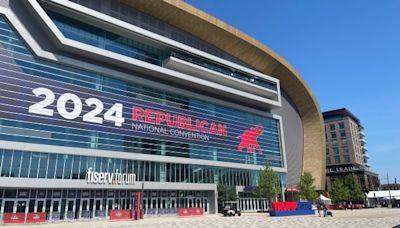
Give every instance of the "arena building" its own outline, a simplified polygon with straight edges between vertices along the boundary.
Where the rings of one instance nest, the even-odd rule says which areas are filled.
[[[48,221],[107,218],[111,210],[134,208],[137,192],[142,192],[142,208],[145,214],[157,214],[164,208],[200,207],[207,213],[217,213],[217,184],[234,186],[240,197],[240,206],[243,211],[256,211],[267,207],[265,200],[245,198],[245,191],[258,185],[259,172],[267,161],[278,173],[283,189],[295,187],[303,171],[311,172],[316,179],[316,188],[323,189],[325,181],[325,143],[323,121],[318,103],[302,77],[283,59],[263,44],[221,21],[181,1],[163,0],[72,0],[2,0],[0,6],[0,214],[46,212]]]

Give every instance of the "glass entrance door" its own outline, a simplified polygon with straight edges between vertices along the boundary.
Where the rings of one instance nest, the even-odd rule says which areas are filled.
[[[190,208],[194,207],[194,201],[193,203],[194,199],[192,198],[188,198],[187,201],[187,207]]]
[[[111,215],[110,214],[110,211],[113,210],[114,204],[114,199],[112,198],[108,198],[107,201],[106,209],[107,211],[107,216]]]
[[[4,213],[9,213],[14,212],[14,207],[15,201],[13,200],[5,200],[4,205]]]
[[[17,203],[16,208],[16,212],[19,213],[25,213],[27,208],[27,201],[25,200],[18,200]]]
[[[36,200],[36,203],[35,212],[44,212],[45,210],[45,201],[43,200]]]
[[[167,198],[161,198],[161,203],[160,208],[169,208],[169,206],[167,204]]]
[[[82,199],[81,206],[80,214],[81,214],[80,218],[82,218],[86,219],[90,218],[89,203],[89,199]]]
[[[61,201],[60,215],[60,219],[63,220],[65,219],[66,213],[66,200],[64,199],[62,200]]]
[[[67,220],[71,220],[75,219],[75,200],[73,199],[67,199],[66,210],[66,218]]]
[[[50,210],[50,214],[51,212],[50,216],[51,220],[56,221],[60,219],[61,204],[61,200],[59,199],[55,200],[52,200]]]
[[[203,203],[204,213],[208,213],[208,207],[209,209],[208,200],[207,198],[203,198]]]
[[[194,207],[198,208],[202,208],[202,198],[195,198],[195,202]]]
[[[177,208],[177,203],[176,198],[171,198],[170,201],[170,208]]]
[[[146,214],[146,210],[147,211],[146,209],[148,208],[148,198],[143,198],[142,203],[142,209],[145,214]]]
[[[157,198],[152,198],[151,201],[151,208],[157,208]]]

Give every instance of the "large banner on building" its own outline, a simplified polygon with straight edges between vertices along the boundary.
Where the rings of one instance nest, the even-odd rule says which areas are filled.
[[[148,101],[141,99],[142,94],[134,97],[107,92],[100,89],[90,89],[86,87],[68,83],[68,79],[64,82],[49,79],[30,75],[15,66],[4,63],[12,60],[0,57],[3,63],[0,64],[0,86],[1,90],[0,103],[0,118],[22,121],[55,126],[87,130],[143,138],[172,141],[180,143],[191,143],[206,146],[212,146],[252,153],[256,152],[261,154],[263,149],[258,142],[258,137],[262,136],[264,129],[263,125],[243,122],[233,118],[212,116],[208,114],[164,104]]]

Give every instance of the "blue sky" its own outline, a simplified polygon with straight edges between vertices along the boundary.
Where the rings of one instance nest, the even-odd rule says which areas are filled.
[[[265,44],[287,60],[290,64],[296,68],[309,84],[319,101],[322,111],[345,107],[358,116],[364,125],[371,164],[373,169],[379,173],[381,178],[385,178],[388,172],[392,183],[395,176],[400,183],[400,57],[400,1],[392,0],[379,1],[373,0],[338,0],[332,1],[310,0],[305,1],[293,0],[253,0],[249,1],[237,0],[189,0],[187,2],[241,30]]]

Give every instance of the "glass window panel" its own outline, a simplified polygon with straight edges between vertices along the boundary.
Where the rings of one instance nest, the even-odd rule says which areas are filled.
[[[139,173],[139,161],[134,161],[133,165],[134,167],[134,172],[136,175],[137,180],[140,181],[142,180]]]
[[[88,160],[86,156],[81,156],[80,167],[80,179],[86,179],[86,175],[88,167],[88,164],[87,160]]]
[[[107,172],[108,165],[107,160],[109,159],[105,158],[102,158],[101,163],[102,163],[101,168],[101,172]]]
[[[14,151],[13,154],[12,164],[11,168],[10,177],[18,177],[19,175],[20,168],[21,162],[22,152],[20,151]]]
[[[114,159],[108,158],[108,172],[110,173],[114,172]]]
[[[97,157],[96,159],[95,166],[95,170],[99,172],[101,169],[101,159],[103,158]]]
[[[1,176],[5,177],[9,177],[10,173],[11,162],[12,158],[12,154],[13,152],[9,150],[4,150],[4,152],[2,166]]]
[[[80,176],[80,171],[79,173],[80,167],[80,156],[78,155],[74,155],[73,158],[73,162],[72,175],[72,179],[78,179]]]
[[[144,163],[144,179],[145,181],[149,181],[150,179],[150,173],[149,175],[150,167],[150,162],[146,161]]]
[[[29,177],[32,178],[37,178],[38,169],[40,156],[39,157],[39,153],[32,153],[32,155],[30,167]]]
[[[48,161],[48,154],[42,153],[41,153],[39,157],[40,157],[39,171],[38,176],[40,178],[45,178],[46,176],[47,167]]]
[[[94,157],[88,157],[88,169],[91,168],[93,169],[91,170],[98,171],[100,170],[96,170],[96,158]]]
[[[120,173],[121,171],[121,163],[122,163],[121,159],[115,159],[115,165],[114,170],[116,170],[114,171],[119,170]]]
[[[23,152],[21,166],[20,177],[26,177],[24,178],[28,177],[29,172],[29,168],[31,156],[31,152]]]
[[[3,157],[4,150],[2,149],[0,149],[0,175],[2,170],[1,169],[2,165]]]
[[[64,173],[64,177],[62,178],[66,179],[70,179],[71,177],[72,166],[73,156],[71,155],[64,155],[65,157]]]
[[[56,168],[57,166],[56,173],[56,177],[57,179],[61,179],[63,178],[64,162],[65,162],[64,155],[58,154],[57,157],[57,161]]]
[[[128,160],[127,163],[127,168],[128,166],[127,170],[127,173],[133,173],[133,167],[132,160]]]
[[[53,179],[55,177],[56,167],[57,158],[57,154],[49,154],[49,162],[47,172],[47,178],[49,179]]]
[[[156,178],[156,180],[154,181],[160,182],[160,169],[161,163],[157,162],[155,163],[156,167],[156,171],[155,169],[156,174],[155,172]]]

